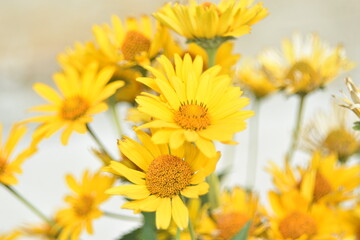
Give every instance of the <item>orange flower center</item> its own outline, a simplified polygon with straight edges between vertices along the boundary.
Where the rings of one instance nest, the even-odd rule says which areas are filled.
[[[4,173],[5,172],[6,164],[7,166],[6,162],[6,159],[0,156],[0,175]]]
[[[216,9],[218,16],[222,15],[221,14],[221,11],[218,9],[216,5],[210,2],[203,2],[201,6],[206,9],[212,8],[212,7]]]
[[[328,194],[332,191],[332,188],[330,184],[327,180],[321,173],[317,172],[316,174],[314,190],[313,196],[315,201],[317,201],[324,196]]]
[[[229,240],[233,238],[243,227],[250,219],[247,215],[239,212],[231,212],[224,214],[220,214],[216,216],[217,227],[219,231],[218,237],[222,240]]]
[[[191,129],[189,130],[199,131],[207,128],[211,123],[210,118],[208,114],[207,108],[201,104],[200,105],[194,104],[185,104],[184,106],[183,104],[175,114],[175,122],[180,126],[185,129]]]
[[[344,129],[335,129],[328,134],[323,142],[323,147],[330,152],[333,152],[338,154],[339,158],[343,158],[344,157],[346,158],[350,156],[356,152],[359,146],[358,142],[354,136]]]
[[[317,228],[316,223],[312,217],[307,214],[299,212],[292,212],[292,213],[288,215],[283,219],[281,221],[279,225],[279,228],[280,232],[285,239],[296,239],[304,235],[306,235],[309,237],[317,233]]]
[[[141,33],[136,31],[128,31],[125,36],[123,43],[121,47],[121,50],[124,56],[125,60],[133,60],[135,56],[141,53],[141,52],[145,52],[149,51],[151,42],[148,38]]]
[[[70,120],[72,121],[77,119],[84,115],[87,111],[89,107],[89,105],[86,100],[79,96],[73,96],[75,97],[70,97],[65,99],[61,108],[61,117],[66,120]]]
[[[146,185],[151,194],[155,195],[162,198],[168,198],[179,194],[181,190],[187,187],[190,183],[191,178],[193,173],[189,164],[185,161],[176,156],[170,155],[163,155],[154,159],[149,166],[148,170],[146,174]]]
[[[75,212],[79,217],[83,217],[88,216],[91,211],[92,211],[94,204],[94,199],[92,196],[88,195],[82,195],[76,202],[73,206],[73,208]]]

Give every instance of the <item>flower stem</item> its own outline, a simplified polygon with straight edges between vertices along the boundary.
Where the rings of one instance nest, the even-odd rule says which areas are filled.
[[[104,216],[105,216],[118,219],[126,221],[141,221],[141,218],[119,214],[106,211],[103,211]]]
[[[256,180],[257,167],[258,155],[258,141],[259,119],[260,99],[256,98],[253,102],[253,110],[255,114],[255,116],[250,120],[249,133],[250,131],[249,148],[249,154],[248,161],[247,166],[248,164],[247,178],[246,180],[248,188],[253,190],[255,186]]]
[[[217,177],[216,173],[213,173],[209,175],[208,180],[209,186],[210,186],[208,195],[210,204],[210,208],[213,210],[217,208],[219,206],[220,202],[220,185],[218,175]]]
[[[287,162],[291,162],[293,155],[298,145],[298,142],[301,125],[303,112],[304,110],[304,105],[306,94],[302,94],[298,96],[300,97],[298,110],[296,119],[296,123],[295,128],[293,134],[292,143],[289,151],[287,155],[286,160]]]
[[[177,229],[176,236],[176,240],[180,240],[181,235],[181,231],[178,227]]]
[[[19,193],[13,188],[10,186],[5,184],[1,184],[9,191],[20,201],[27,207],[36,215],[44,221],[48,223],[49,225],[53,225],[53,222],[50,220],[39,210],[27,200]]]
[[[189,216],[188,229],[190,234],[191,240],[196,240],[196,236],[195,234],[194,227],[190,218]]]
[[[110,106],[110,112],[114,121],[117,133],[120,138],[123,133],[123,130],[117,109],[117,105],[114,99],[110,99],[109,108]]]
[[[95,134],[88,124],[86,124],[86,127],[88,131],[94,140],[98,145],[100,149],[100,150],[112,159],[115,159],[111,157],[111,156],[106,150],[104,146],[97,136]]]
[[[217,48],[205,48],[206,54],[207,52],[208,60],[208,68],[209,68],[215,65],[216,59]]]

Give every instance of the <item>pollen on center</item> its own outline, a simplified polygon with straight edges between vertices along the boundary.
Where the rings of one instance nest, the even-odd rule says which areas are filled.
[[[152,194],[162,198],[168,198],[179,194],[184,188],[190,184],[191,178],[193,173],[189,164],[185,161],[176,156],[170,155],[161,155],[153,160],[149,166],[148,170],[146,174],[146,186],[150,192]]]
[[[201,104],[200,105],[194,104],[183,104],[175,114],[175,122],[180,126],[185,129],[193,130],[195,131],[199,131],[207,128],[211,123],[207,108]]]
[[[80,217],[86,216],[90,213],[93,208],[94,203],[94,199],[92,196],[88,195],[83,195],[75,203],[73,207],[76,214]]]
[[[141,53],[142,52],[146,52],[150,49],[150,45],[151,43],[149,39],[141,33],[137,31],[128,31],[125,36],[123,43],[121,47],[121,50],[126,60],[133,60],[135,56]]]
[[[221,214],[216,215],[215,220],[216,218],[217,227],[219,230],[219,235],[220,239],[227,240],[229,240],[233,238],[244,226],[250,219],[247,215],[240,212],[231,212],[227,213]]]
[[[315,220],[309,215],[305,213],[295,211],[286,216],[284,219],[282,219],[279,225],[279,230],[282,235],[284,239],[297,239],[306,234],[309,238],[317,232],[317,228]]]
[[[87,111],[89,107],[89,105],[87,101],[86,100],[79,96],[73,96],[75,97],[70,97],[64,100],[63,105],[62,103],[61,111],[60,113],[62,118],[66,120],[75,120],[79,118],[84,115]]]

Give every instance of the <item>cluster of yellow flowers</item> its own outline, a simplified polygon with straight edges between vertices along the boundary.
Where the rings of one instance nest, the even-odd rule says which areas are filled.
[[[233,53],[233,39],[250,32],[251,26],[267,16],[268,12],[261,3],[253,4],[251,0],[223,0],[218,4],[190,0],[187,4],[169,3],[153,14],[155,21],[146,16],[121,20],[116,15],[111,18],[112,25],[97,25],[93,27],[94,41],[77,44],[57,57],[62,69],[53,76],[57,90],[38,82],[32,88],[48,102],[30,110],[44,113],[14,125],[6,142],[0,141],[0,183],[42,218],[43,223],[20,228],[9,234],[0,236],[0,240],[18,239],[23,235],[43,239],[77,240],[85,232],[93,234],[93,221],[104,215],[127,218],[103,210],[100,205],[114,195],[124,196],[126,200],[122,207],[143,215],[143,225],[119,239],[168,239],[241,240],[246,239],[307,240],[360,239],[360,199],[356,194],[360,185],[360,166],[348,160],[360,151],[360,139],[356,131],[348,127],[346,115],[339,105],[334,106],[337,117],[325,130],[323,122],[330,122],[331,116],[321,115],[301,129],[305,97],[316,90],[323,88],[341,73],[355,66],[347,59],[341,46],[332,48],[322,42],[315,33],[303,39],[298,35],[283,41],[282,51],[266,50],[256,58],[244,61],[236,72],[235,66],[241,55]],[[282,91],[299,97],[299,106],[293,142],[285,159],[284,169],[271,162],[266,169],[272,175],[275,189],[269,193],[269,204],[262,206],[250,180],[248,188],[235,187],[228,189],[220,189],[220,177],[215,171],[218,162],[223,161],[217,147],[222,144],[235,144],[234,135],[246,129],[246,120],[256,114],[252,123],[258,118],[258,107],[252,111],[243,109],[250,103],[250,98],[244,97],[241,88],[252,95],[255,106],[272,94]],[[59,210],[49,219],[17,192],[13,186],[17,183],[16,174],[21,173],[21,164],[37,150],[38,144],[61,130],[61,142],[66,146],[72,133],[90,134],[100,148],[94,152],[104,166],[93,174],[86,169],[80,181],[71,175],[65,177],[71,193],[64,198],[67,207]],[[117,142],[120,153],[117,157],[111,156],[90,126],[94,115],[105,111],[111,107],[119,135]],[[345,98],[343,106],[350,109],[360,118],[360,91],[351,80],[346,80],[352,100]],[[38,124],[32,135],[32,142],[12,161],[11,155],[15,147],[26,132],[26,124]],[[307,165],[295,166],[291,163],[293,152],[302,148],[312,156]],[[121,133],[123,125],[118,119],[126,119],[133,122],[134,139]],[[131,105],[128,116],[119,116],[117,106],[125,102]],[[186,44],[180,44],[171,34],[171,30],[186,38]],[[250,167],[255,161],[257,149],[253,148],[249,158]],[[255,178],[253,169],[248,169],[250,178]],[[256,146],[256,136],[248,144]]]

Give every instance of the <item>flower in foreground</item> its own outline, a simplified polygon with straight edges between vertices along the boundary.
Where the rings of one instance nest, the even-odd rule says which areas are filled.
[[[172,218],[177,226],[182,229],[186,228],[188,224],[189,213],[181,197],[195,198],[208,192],[209,185],[204,180],[206,176],[213,172],[220,154],[218,153],[212,158],[208,158],[204,155],[192,144],[185,144],[175,150],[164,144],[158,145],[154,144],[149,135],[141,131],[137,131],[137,135],[142,144],[126,137],[119,141],[118,144],[121,151],[127,158],[141,168],[141,171],[132,169],[118,162],[113,161],[110,165],[111,170],[128,179],[133,184],[119,186],[108,189],[105,193],[116,195],[122,195],[133,200],[125,203],[121,208],[132,209],[136,212],[156,212],[156,226],[160,229],[168,229]]]
[[[21,166],[24,161],[34,153],[36,152],[36,144],[32,143],[29,147],[20,152],[17,156],[12,159],[12,155],[16,146],[19,142],[24,136],[27,130],[25,126],[14,125],[10,131],[9,136],[6,142],[2,142],[2,124],[0,124],[0,183],[7,185],[14,185],[18,183],[18,179],[14,175],[22,173]]]
[[[175,55],[175,68],[165,56],[158,57],[158,61],[162,68],[160,71],[151,67],[146,67],[154,76],[154,78],[138,78],[138,80],[160,94],[160,96],[144,93],[136,98],[139,111],[143,112],[153,117],[154,120],[139,127],[140,129],[149,128],[154,128],[158,130],[151,137],[156,144],[165,144],[169,143],[171,148],[175,149],[180,147],[185,142],[193,142],[207,157],[212,157],[216,155],[216,150],[213,141],[219,141],[225,143],[234,143],[232,140],[235,133],[246,129],[246,123],[244,120],[252,116],[254,112],[242,110],[249,102],[249,98],[241,98],[242,92],[239,87],[233,87],[231,84],[231,78],[227,75],[217,75],[222,68],[218,66],[210,68],[202,73],[203,65],[202,57],[196,57],[193,61],[188,53],[183,60],[179,55]]]
[[[77,182],[72,175],[67,175],[66,180],[69,187],[73,192],[72,194],[65,197],[65,201],[68,203],[69,207],[65,209],[58,211],[56,215],[57,222],[61,230],[58,240],[77,239],[85,228],[88,234],[93,234],[92,220],[102,217],[103,212],[98,207],[109,198],[109,195],[105,194],[105,190],[111,187],[114,182],[114,178],[105,175],[98,172],[94,174],[90,174],[89,171],[85,171],[81,180]]]
[[[37,111],[46,113],[46,115],[36,116],[26,120],[23,122],[37,122],[41,123],[34,133],[34,138],[38,138],[49,137],[60,129],[65,128],[61,136],[62,143],[66,145],[70,136],[73,131],[84,134],[87,131],[86,124],[93,120],[92,115],[102,112],[107,110],[107,105],[104,101],[116,92],[115,91],[123,85],[123,81],[119,81],[108,83],[114,72],[114,67],[106,67],[100,70],[95,62],[86,67],[80,75],[72,66],[65,67],[63,73],[58,73],[54,75],[55,82],[61,93],[61,95],[49,86],[41,83],[36,83],[33,88],[39,95],[50,103],[33,107],[31,111]]]

